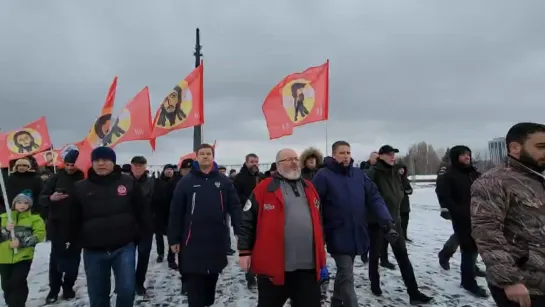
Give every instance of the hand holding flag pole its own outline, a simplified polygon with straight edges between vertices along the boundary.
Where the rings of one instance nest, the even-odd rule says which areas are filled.
[[[11,208],[7,195],[6,187],[3,175],[2,171],[1,173],[2,164],[0,162],[0,184],[2,192],[2,196],[3,196],[6,213],[7,213],[8,223],[13,223],[11,212]],[[13,228],[10,233],[12,239],[15,238],[15,233]],[[17,254],[18,250],[14,248],[14,254]]]

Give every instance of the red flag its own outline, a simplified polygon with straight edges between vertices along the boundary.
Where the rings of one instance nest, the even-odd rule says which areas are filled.
[[[118,77],[115,77],[109,88],[106,98],[99,117],[95,121],[89,132],[89,133],[85,140],[94,148],[95,147],[102,146],[102,142],[103,138],[107,135],[110,129],[111,121],[112,114],[115,100],[117,84]]]
[[[60,151],[58,150],[46,150],[48,151],[41,152],[33,155],[33,157],[37,163],[38,167],[49,166],[54,166],[60,169],[63,165],[62,159],[60,157]]]
[[[180,157],[178,164],[178,168],[180,168],[181,164],[182,164],[183,160],[188,159],[196,160],[196,153],[194,152],[192,152]],[[215,143],[211,146],[214,148],[214,151],[216,146],[216,141],[213,142]]]
[[[111,123],[111,119],[115,100],[118,77],[115,77],[111,84],[106,97],[105,102],[101,110],[100,116],[95,121],[89,132],[88,136],[81,142],[79,142],[80,154],[76,162],[75,166],[84,172],[91,166],[90,155],[91,151],[98,146],[102,146],[104,137],[109,133]]]
[[[124,142],[140,140],[150,140],[152,136],[151,109],[148,86],[146,87],[130,100],[117,118],[110,130],[103,140],[103,146],[113,147]]]
[[[314,122],[328,120],[329,90],[329,60],[324,65],[309,68],[303,72],[290,74],[277,84],[270,92],[263,103],[262,108],[267,124],[270,139],[274,139],[293,134],[293,128]]]
[[[184,80],[177,84],[164,100],[156,113],[153,123],[153,138],[165,135],[173,131],[204,124],[203,95],[203,64],[201,61],[201,65],[193,70]],[[155,146],[155,138],[150,141],[153,149]]]
[[[47,150],[51,147],[51,143],[47,126],[46,118],[42,116],[37,120],[23,127],[4,134],[0,139],[4,139],[0,145],[0,164],[5,165],[9,165],[9,161],[25,157],[40,152]]]

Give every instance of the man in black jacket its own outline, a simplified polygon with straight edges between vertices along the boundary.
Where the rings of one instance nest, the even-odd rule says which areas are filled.
[[[402,201],[405,196],[405,190],[398,167],[394,167],[395,161],[395,154],[400,151],[389,145],[384,145],[379,150],[379,158],[376,164],[369,169],[368,175],[370,179],[374,181],[387,206],[390,213],[395,222],[396,232],[402,234],[400,208]],[[409,296],[411,305],[422,304],[428,303],[433,299],[419,291],[413,268],[408,255],[404,238],[405,237],[401,236],[396,241],[390,243],[394,255],[398,263],[403,280],[407,288],[407,292]],[[387,253],[383,246],[387,246],[382,232],[378,229],[374,222],[374,218],[370,218],[370,222],[368,225],[370,241],[369,256],[369,277],[371,284],[371,289],[373,294],[378,296],[382,295],[380,283],[380,276],[378,270],[380,256],[387,258]]]
[[[152,214],[156,213],[155,208],[162,206],[165,201],[165,196],[160,189],[156,190],[156,180],[149,176],[147,169],[147,160],[142,156],[134,156],[131,161],[131,173],[133,177],[139,184],[142,190],[146,211],[152,213],[151,217],[152,221],[156,221],[156,217]],[[136,270],[136,293],[139,295],[146,295],[146,290],[144,285],[151,252],[153,237],[153,229],[149,228],[146,233],[141,229],[139,240],[136,242],[138,254]]]
[[[166,164],[163,169],[160,175],[156,180],[155,187],[155,192],[164,194],[164,200],[160,203],[156,203],[154,209],[154,225],[158,258],[156,259],[159,263],[163,262],[165,250],[165,244],[164,237],[167,233],[167,229],[170,203],[171,199],[168,196],[168,184],[173,179],[175,166],[171,164]],[[172,269],[177,270],[178,266],[176,263],[174,254],[167,245],[167,258],[168,266]]]
[[[471,225],[470,212],[471,194],[470,192],[472,183],[481,175],[471,164],[471,150],[466,146],[459,145],[450,148],[450,158],[451,164],[446,170],[444,174],[439,176],[437,182],[436,191],[441,208],[446,209],[450,215],[454,232],[459,241],[462,255],[461,258],[461,283],[462,287],[474,295],[478,297],[484,298],[488,296],[486,290],[479,286],[476,281],[476,260],[478,255],[478,251],[475,243],[471,235]]]
[[[196,152],[197,160],[192,168],[191,173],[183,177],[178,183],[171,203],[168,233],[169,244],[174,252],[181,254],[182,260],[180,265],[187,291],[189,307],[196,307],[213,306],[215,298],[216,286],[219,275],[227,265],[227,233],[226,214],[230,214],[235,234],[239,232],[242,212],[240,203],[232,183],[226,176],[220,174],[214,161],[214,148],[208,144],[203,144]]]
[[[116,301],[116,307],[132,307],[134,303],[136,286],[136,273],[135,244],[139,239],[141,234],[150,233],[150,217],[140,185],[132,177],[122,174],[120,167],[115,165],[116,157],[115,152],[109,147],[98,147],[91,152],[92,168],[88,170],[88,178],[76,183],[74,196],[73,237],[69,244],[79,244],[83,249],[83,259],[87,282],[88,294],[91,306],[109,306],[111,286],[110,277],[113,269],[115,279]]]
[[[253,153],[249,153],[251,154],[246,155],[244,164],[235,178],[233,182],[237,192],[238,197],[240,201],[241,206],[244,206],[258,182],[267,177],[259,171],[259,159],[257,155]],[[257,283],[255,275],[249,271],[246,273],[247,287],[254,290],[257,286]]]
[[[69,239],[71,222],[70,220],[72,211],[76,182],[84,179],[84,174],[74,166],[79,154],[78,150],[72,150],[67,153],[64,158],[64,169],[60,170],[49,179],[45,184],[39,198],[42,207],[49,212],[48,221],[48,234],[51,240],[51,249],[49,263],[49,283],[50,291],[46,298],[46,304],[54,304],[58,299],[58,295],[62,287],[64,299],[69,300],[75,298],[74,286],[78,273],[81,257],[81,248],[76,244],[71,245],[67,243]]]

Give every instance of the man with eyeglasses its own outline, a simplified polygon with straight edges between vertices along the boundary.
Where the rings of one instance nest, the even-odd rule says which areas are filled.
[[[320,213],[320,204],[319,197],[312,183],[302,177],[300,163],[297,153],[291,149],[283,149],[276,154],[277,173],[259,183],[243,207],[243,219],[238,236],[239,261],[242,269],[247,271],[251,268],[258,277],[258,307],[283,307],[289,298],[293,307],[320,307],[320,272],[326,262]]]

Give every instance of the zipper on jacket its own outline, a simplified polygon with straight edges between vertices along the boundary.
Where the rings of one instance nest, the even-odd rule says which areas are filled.
[[[220,191],[220,200],[222,213],[226,212],[224,211],[224,207],[223,194],[221,190]]]
[[[189,246],[188,245],[191,235],[192,225],[192,221],[195,207],[196,199],[196,192],[194,192],[192,196],[192,200],[190,216],[190,222],[189,226],[188,235],[186,239],[185,246]]]

